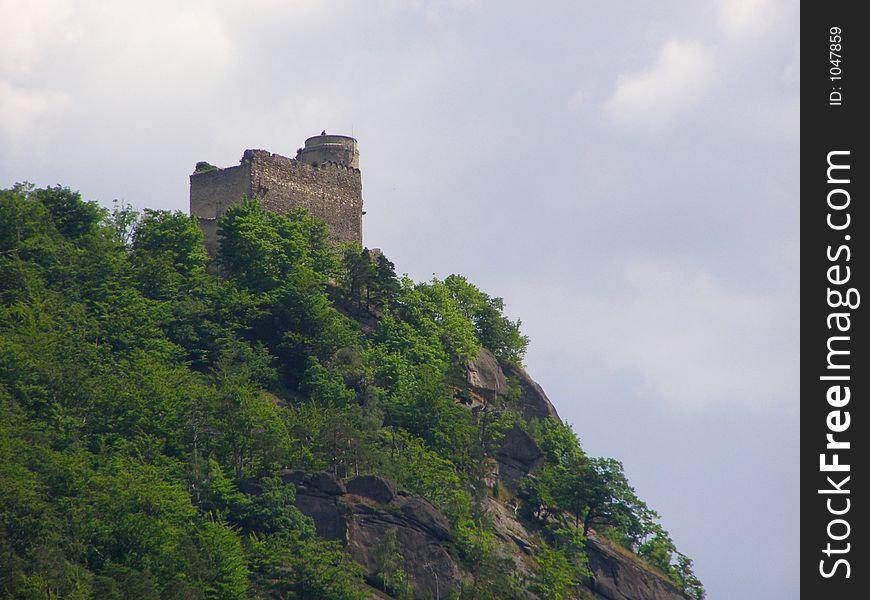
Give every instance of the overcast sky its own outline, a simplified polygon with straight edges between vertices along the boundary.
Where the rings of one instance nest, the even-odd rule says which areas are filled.
[[[245,148],[261,148],[293,157],[306,138],[322,130],[358,137],[366,208],[364,243],[382,250],[416,280],[460,272],[493,295],[501,296],[533,340],[525,363],[592,454],[620,458],[640,496],[658,510],[681,551],[691,556],[712,600],[791,600],[798,597],[799,83],[798,2],[781,0],[495,2],[370,0],[365,2],[152,0],[148,2],[0,0],[0,188],[25,180],[41,185],[63,183],[108,206],[116,198],[143,207],[188,210],[188,176],[199,159],[223,166],[237,165]]]

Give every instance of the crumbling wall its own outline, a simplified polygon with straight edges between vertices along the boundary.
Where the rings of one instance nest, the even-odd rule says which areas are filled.
[[[310,214],[324,220],[330,228],[330,238],[336,242],[362,242],[362,188],[360,170],[353,167],[334,163],[313,165],[262,150],[245,150],[240,166],[196,172],[190,176],[190,213],[198,217],[206,248],[212,258],[218,254],[217,220],[224,215],[228,207],[241,201],[244,196],[258,199],[266,210],[283,213],[297,207],[305,208]]]
[[[221,217],[230,205],[240,202],[244,196],[251,196],[251,164],[244,162],[238,166],[194,173],[190,177],[190,213],[198,218],[207,251],[212,258],[217,255],[219,248],[217,236],[217,219]]]
[[[313,165],[261,150],[247,150],[243,160],[251,160],[252,194],[261,200],[262,207],[277,212],[284,212],[294,207],[306,208],[310,214],[324,220],[330,227],[331,239],[337,242],[362,241],[362,188],[360,171],[352,167],[334,163]]]

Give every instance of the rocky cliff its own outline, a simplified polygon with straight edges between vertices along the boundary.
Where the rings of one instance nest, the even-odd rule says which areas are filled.
[[[384,586],[380,578],[385,540],[394,531],[395,549],[404,559],[403,566],[414,598],[450,598],[471,578],[456,555],[447,518],[426,499],[396,489],[390,481],[378,476],[364,475],[342,481],[330,473],[293,470],[281,473],[282,481],[295,486],[297,507],[314,520],[317,533],[325,539],[340,541],[356,562],[363,566],[367,582],[379,590]],[[574,597],[578,600],[684,600],[688,598],[670,582],[628,552],[618,548],[592,531],[586,546],[590,575]],[[481,403],[496,402],[512,385],[520,389],[519,408],[526,418],[559,417],[541,387],[520,367],[510,364],[501,365],[485,348],[479,359],[468,365],[466,386]],[[542,542],[534,527],[522,519],[518,499],[502,500],[488,496],[486,504],[498,540],[513,558],[516,576],[521,580],[532,581],[533,574],[525,557],[534,556]],[[543,453],[529,434],[515,426],[507,432],[494,456],[498,481],[508,490],[515,491],[518,480],[535,472],[543,462]],[[372,597],[384,597],[373,588]],[[527,598],[538,599],[535,594],[527,591]]]

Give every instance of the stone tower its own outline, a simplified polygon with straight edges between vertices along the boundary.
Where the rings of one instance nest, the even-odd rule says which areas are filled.
[[[262,150],[245,150],[239,165],[220,169],[200,162],[190,177],[190,213],[198,218],[208,252],[213,258],[218,252],[217,220],[224,215],[228,207],[241,201],[243,197],[256,198],[265,209],[280,213],[298,207],[307,209],[310,214],[324,220],[329,226],[332,240],[336,242],[362,242],[362,191],[357,140],[348,136],[324,134],[307,139],[294,160]]]
[[[348,136],[334,135],[329,135],[323,134],[309,138],[305,142],[304,147],[297,152],[297,160],[316,166],[320,164],[332,163],[341,164],[359,169],[359,153],[356,139]]]

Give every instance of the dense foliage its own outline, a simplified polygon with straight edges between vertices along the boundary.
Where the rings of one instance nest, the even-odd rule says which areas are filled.
[[[470,598],[508,598],[521,588],[493,534],[484,499],[494,492],[484,484],[491,454],[505,430],[516,423],[532,432],[548,455],[545,469],[524,485],[525,504],[547,539],[535,560],[536,581],[526,582],[549,598],[562,598],[584,578],[583,540],[590,527],[613,530],[613,536],[687,589],[701,589],[690,566],[628,485],[618,462],[586,458],[571,430],[555,422],[525,424],[509,409],[469,411],[453,399],[465,365],[485,345],[502,361],[520,361],[528,343],[517,322],[504,317],[502,299],[488,296],[460,276],[420,283],[396,277],[394,263],[357,246],[331,247],[325,225],[301,212],[276,216],[250,200],[230,208],[220,223],[222,250],[218,276],[210,272],[197,223],[185,214],[157,211],[136,212],[120,205],[110,212],[60,186],[41,189],[22,185],[0,192],[0,595],[18,598],[260,598],[357,599],[365,596],[361,570],[337,544],[319,539],[310,520],[295,507],[295,489],[274,476],[282,468],[325,469],[340,477],[375,472],[432,501],[451,520],[456,554],[474,577],[462,594]],[[398,597],[408,594],[400,557],[389,535],[382,549],[381,587]],[[240,481],[256,481],[260,494],[241,493]]]

